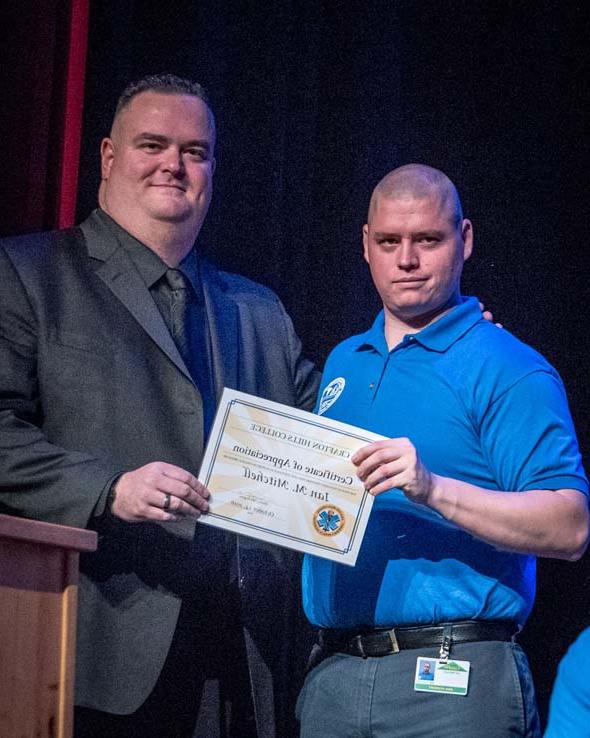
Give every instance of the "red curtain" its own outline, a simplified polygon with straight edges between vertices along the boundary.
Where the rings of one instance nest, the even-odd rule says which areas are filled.
[[[65,99],[63,107],[63,142],[60,161],[56,203],[57,226],[61,228],[72,225],[75,217],[82,121],[84,94],[85,64],[87,47],[89,0],[71,0],[68,30],[69,39],[65,83]]]
[[[0,63],[3,73],[0,83],[1,104],[0,134],[7,145],[0,210],[0,235],[8,235],[71,225],[74,219],[82,116],[88,18],[88,0],[26,0],[3,8],[0,36]]]

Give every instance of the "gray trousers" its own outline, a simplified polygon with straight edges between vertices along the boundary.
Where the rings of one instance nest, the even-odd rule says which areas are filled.
[[[468,694],[464,696],[415,692],[413,687],[417,656],[437,658],[438,648],[411,649],[381,657],[362,658],[338,653],[328,657],[309,672],[297,704],[297,716],[301,724],[301,738],[508,738],[537,738],[541,735],[532,679],[526,656],[518,644],[507,642],[479,642],[453,645],[450,658],[471,662]]]

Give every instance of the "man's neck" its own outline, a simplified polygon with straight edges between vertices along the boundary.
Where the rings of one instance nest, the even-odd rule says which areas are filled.
[[[400,314],[396,315],[384,305],[384,333],[388,349],[390,351],[401,342],[406,335],[410,334],[414,334],[419,332],[441,318],[462,301],[460,295],[455,295],[445,305],[433,311],[416,316],[404,316]]]
[[[129,233],[154,252],[171,268],[177,267],[190,251],[194,244],[196,237],[194,230],[163,222],[155,222],[144,228],[123,226]]]
[[[176,268],[193,247],[198,233],[191,222],[181,223],[174,223],[153,220],[146,223],[135,223],[112,213],[103,207],[105,211],[118,225],[143,244],[158,255],[169,267]]]

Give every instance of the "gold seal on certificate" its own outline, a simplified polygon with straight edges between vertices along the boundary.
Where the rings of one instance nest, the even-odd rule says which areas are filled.
[[[198,478],[211,492],[210,511],[198,520],[203,523],[350,565],[355,564],[374,498],[363,488],[350,459],[357,449],[382,437],[349,425],[226,388],[223,393]]]
[[[344,526],[345,520],[345,516],[341,509],[333,505],[324,505],[314,512],[314,528],[322,535],[327,535],[331,536],[340,533]]]

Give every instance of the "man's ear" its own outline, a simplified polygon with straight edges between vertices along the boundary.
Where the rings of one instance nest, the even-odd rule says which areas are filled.
[[[101,177],[104,181],[109,178],[110,172],[114,158],[114,145],[111,138],[106,137],[102,140],[100,149],[101,161]]]
[[[368,247],[369,243],[369,231],[368,224],[365,224],[362,229],[363,237],[363,255],[366,262],[369,263]]]
[[[473,227],[471,221],[467,219],[463,219],[461,226],[461,234],[463,242],[463,258],[465,262],[471,255],[473,250]]]

